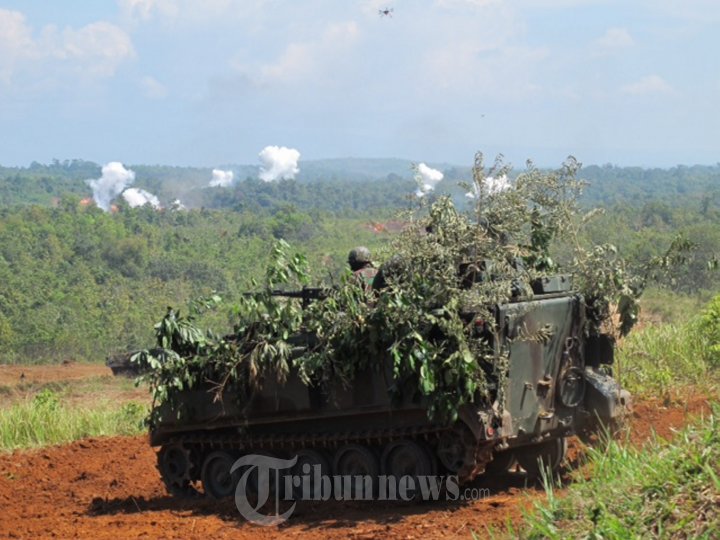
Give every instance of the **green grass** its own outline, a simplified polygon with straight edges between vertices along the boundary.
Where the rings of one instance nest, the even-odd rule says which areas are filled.
[[[674,388],[692,386],[706,387],[716,385],[720,377],[720,355],[718,351],[720,336],[720,295],[702,308],[693,310],[694,316],[683,322],[647,326],[631,333],[621,343],[618,352],[618,366],[616,374],[621,380],[622,384],[631,392],[640,395],[660,395],[667,396]]]
[[[621,344],[618,351],[618,374],[624,387],[632,393],[640,395],[667,395],[673,388],[712,383],[717,377],[717,366],[707,355],[710,343],[707,337],[699,330],[696,321],[683,324],[666,324],[658,326],[649,326],[629,335]]]
[[[692,295],[677,293],[664,288],[650,287],[644,291],[640,301],[643,316],[653,321],[665,323],[681,324],[697,316],[713,297],[713,293],[709,291],[702,291]]]
[[[547,500],[536,505],[519,528],[510,531],[511,535],[526,538],[605,538],[716,538],[720,527],[720,405],[713,406],[713,414],[681,432],[670,442],[655,438],[641,448],[613,440],[601,448],[589,449],[587,466],[561,496],[548,489]],[[589,470],[591,479],[584,478]]]
[[[147,414],[147,407],[134,402],[129,402],[119,405],[109,402],[104,402],[92,407],[82,406],[69,406],[63,403],[54,392],[46,389],[37,394],[34,398],[13,404],[8,408],[0,410],[0,451],[8,451],[18,449],[65,443],[87,437],[139,434],[143,431],[143,420]]]

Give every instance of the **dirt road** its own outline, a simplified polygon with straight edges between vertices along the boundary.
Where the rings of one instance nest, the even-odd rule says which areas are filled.
[[[433,537],[468,538],[473,530],[482,538],[490,527],[501,530],[509,522],[517,522],[533,500],[545,496],[538,487],[524,487],[524,478],[520,474],[492,482],[477,482],[473,487],[490,489],[490,496],[477,501],[431,503],[404,505],[389,503],[319,503],[299,508],[289,521],[279,526],[261,527],[244,522],[231,501],[223,503],[207,500],[177,501],[166,494],[155,467],[155,455],[144,437],[123,438],[117,437],[79,441],[69,445],[0,455],[0,537],[21,538],[249,538],[258,539],[279,537],[336,538],[414,538]],[[678,403],[665,407],[660,402],[644,402],[636,405],[632,426],[632,442],[640,445],[654,430],[665,438],[687,422],[689,416],[709,409],[706,400],[696,395],[687,403]],[[575,445],[570,454],[572,461],[577,459],[579,449]]]

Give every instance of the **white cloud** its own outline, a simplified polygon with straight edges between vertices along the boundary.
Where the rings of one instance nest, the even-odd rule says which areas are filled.
[[[100,76],[109,76],[114,74],[119,64],[135,55],[131,39],[123,30],[112,24],[100,21],[85,26],[79,29],[65,28],[56,43],[50,45],[49,54],[58,60],[66,60],[78,64],[86,74],[88,69]]]
[[[122,192],[122,196],[131,208],[140,207],[149,204],[154,208],[160,208],[160,203],[158,198],[151,193],[139,188],[130,188]]]
[[[633,46],[635,42],[628,30],[624,28],[617,28],[609,28],[604,35],[595,41],[595,46],[604,51],[609,51],[623,49]]]
[[[9,82],[15,67],[16,62],[27,60],[35,55],[36,45],[32,38],[32,32],[30,28],[26,23],[24,15],[20,12],[0,9],[0,81]]]
[[[448,91],[469,91],[476,95],[504,99],[535,94],[539,88],[531,79],[533,73],[549,55],[548,49],[523,47],[489,41],[483,43],[482,38],[468,38],[463,40],[449,40],[430,52],[425,59],[426,74],[435,88],[441,88]]]
[[[234,173],[228,170],[228,171],[216,169],[213,169],[212,173],[212,177],[208,185],[211,187],[225,187],[229,186],[232,182],[234,178]]]
[[[168,92],[167,87],[151,76],[145,76],[140,81],[141,87],[145,96],[150,99],[162,99],[168,96]]]
[[[356,22],[346,22],[344,23],[333,23],[328,26],[318,40],[305,42],[296,42],[288,44],[284,51],[275,62],[261,66],[259,70],[261,82],[278,81],[290,81],[317,75],[323,67],[327,68],[332,62],[345,59],[344,51],[358,38],[359,30]]]
[[[441,92],[446,95],[467,96],[505,100],[523,98],[536,94],[538,87],[534,78],[547,81],[545,61],[550,55],[547,47],[527,46],[524,39],[527,29],[523,14],[518,12],[514,3],[504,1],[492,2],[474,2],[455,0],[449,0],[441,5],[447,9],[436,9],[432,24],[428,21],[421,27],[425,35],[418,34],[419,49],[417,55],[420,61],[416,84],[431,98]]]
[[[262,66],[260,71],[263,79],[293,79],[308,73],[312,71],[316,59],[310,44],[302,43],[290,43],[276,63]]]
[[[221,18],[244,19],[262,12],[269,0],[204,0],[200,2],[196,0],[118,0],[122,13],[132,21],[145,23],[157,20],[164,22],[196,25],[200,23],[211,23]]]
[[[285,147],[271,146],[266,146],[259,154],[260,161],[262,162],[259,178],[265,182],[269,182],[280,179],[293,179],[299,171],[298,162],[301,153],[298,150]]]
[[[121,63],[135,55],[131,39],[122,29],[108,22],[98,21],[79,28],[66,27],[61,32],[56,26],[48,25],[41,28],[35,37],[33,28],[27,24],[25,16],[19,12],[0,9],[0,81],[9,84],[18,73],[35,73],[50,79],[60,76],[68,72],[74,77],[107,77],[113,75]]]
[[[175,18],[179,12],[179,2],[176,0],[120,0],[119,3],[123,11],[132,18],[143,21],[147,21],[155,16]]]
[[[634,95],[661,94],[671,94],[675,92],[671,85],[658,75],[650,75],[644,77],[637,81],[623,86],[620,91],[625,94]]]

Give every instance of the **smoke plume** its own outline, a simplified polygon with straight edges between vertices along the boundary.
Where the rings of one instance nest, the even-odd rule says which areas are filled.
[[[259,176],[260,179],[266,182],[271,182],[280,179],[293,179],[299,171],[298,164],[300,153],[298,150],[284,147],[272,146],[267,146],[259,153],[259,157],[262,164]]]
[[[134,171],[126,169],[120,162],[110,162],[102,167],[102,174],[100,178],[85,180],[93,191],[93,198],[98,207],[106,211],[110,210],[111,201],[122,192],[126,187],[134,182],[135,176]]]
[[[225,187],[229,186],[232,182],[234,178],[234,174],[232,171],[228,171],[217,169],[213,169],[212,174],[212,178],[208,185],[211,187]]]
[[[187,210],[187,207],[179,200],[181,199],[176,199],[171,202],[170,206],[171,210],[176,211]]]
[[[436,186],[444,177],[443,173],[426,165],[425,163],[420,163],[416,169],[415,179],[418,185],[418,189],[416,192],[416,196],[421,197],[434,190]]]
[[[154,195],[144,190],[137,188],[129,188],[122,193],[122,196],[131,208],[140,207],[149,204],[156,209],[160,208],[160,203],[158,198]]]
[[[483,182],[482,188],[482,192],[491,195],[504,191],[505,191],[511,187],[511,183],[509,179],[505,174],[497,178],[490,176],[486,177]],[[465,193],[467,198],[476,199],[482,194],[478,192],[477,186],[473,185],[473,191]]]

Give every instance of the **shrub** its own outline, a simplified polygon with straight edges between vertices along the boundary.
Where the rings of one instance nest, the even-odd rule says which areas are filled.
[[[699,329],[703,337],[707,342],[708,346],[707,350],[708,360],[712,366],[716,367],[720,366],[720,294],[711,301],[703,311],[700,317],[698,325]]]

